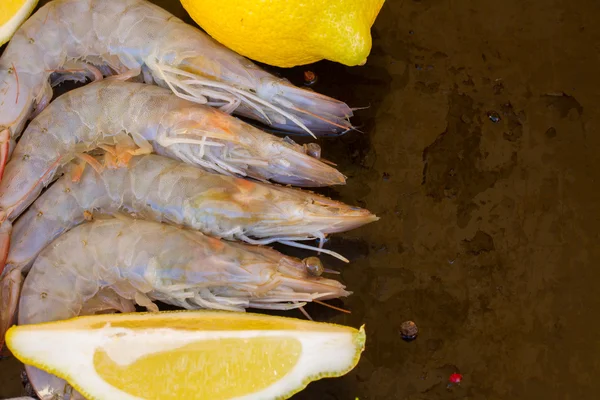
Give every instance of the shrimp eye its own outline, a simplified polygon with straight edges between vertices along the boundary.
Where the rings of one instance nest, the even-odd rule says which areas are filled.
[[[303,262],[305,266],[308,273],[313,276],[317,276],[317,277],[322,275],[324,271],[324,268],[322,263],[320,259],[316,257],[308,257],[303,260]]]
[[[40,295],[41,299],[45,299],[47,297],[47,293],[45,292],[41,292]]]
[[[307,150],[307,154],[312,157],[318,159],[322,158],[321,157],[321,146],[316,143],[309,143],[306,148]]]

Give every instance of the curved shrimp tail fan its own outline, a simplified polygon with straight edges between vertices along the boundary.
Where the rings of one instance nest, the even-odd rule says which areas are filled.
[[[263,79],[263,83],[257,90],[257,95],[291,114],[315,135],[335,133],[341,133],[354,128],[349,120],[353,115],[353,111],[346,103],[310,90],[296,87],[280,79]],[[263,112],[270,118],[269,122],[254,110],[245,110],[247,115],[259,120],[275,128],[298,133],[305,133],[306,129],[266,108]],[[242,109],[237,112],[243,114]]]
[[[12,223],[7,219],[0,223],[0,275],[1,277],[4,270],[10,247],[10,242],[12,231]]]
[[[7,127],[0,132],[0,181],[4,173],[4,170],[9,158],[10,154],[9,155],[10,149],[10,131]]]
[[[19,296],[23,280],[20,270],[16,269],[6,271],[0,280],[0,350],[2,349],[4,342],[5,334],[10,327],[14,323]]]

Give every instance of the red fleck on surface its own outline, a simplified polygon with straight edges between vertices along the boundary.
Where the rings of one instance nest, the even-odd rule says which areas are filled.
[[[457,373],[454,373],[450,375],[449,380],[451,383],[458,384],[462,381],[463,376],[461,374]]]
[[[312,71],[308,70],[304,72],[304,79],[307,84],[311,84],[316,82],[317,78],[316,74]]]

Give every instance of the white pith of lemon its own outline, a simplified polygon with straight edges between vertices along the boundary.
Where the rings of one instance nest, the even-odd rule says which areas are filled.
[[[312,380],[343,375],[355,366],[364,348],[365,336],[363,329],[358,330],[349,327],[254,314],[205,311],[184,312],[117,314],[75,318],[71,320],[43,324],[12,327],[6,335],[7,347],[24,363],[32,365],[63,378],[89,399],[171,399],[192,398],[217,400],[232,399],[238,400],[287,398],[301,390]]]

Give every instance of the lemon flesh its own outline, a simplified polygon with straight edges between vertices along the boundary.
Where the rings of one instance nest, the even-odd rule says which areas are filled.
[[[10,40],[19,27],[30,15],[37,4],[39,0],[0,0],[0,45],[2,45]]]
[[[385,0],[340,0],[323,2],[315,0],[266,1],[260,0],[222,0],[218,2],[206,0],[181,0],[182,4],[194,21],[219,42],[240,54],[257,61],[280,67],[290,67],[307,64],[325,59],[351,66],[364,64],[371,50],[372,42],[370,30]]]
[[[363,329],[358,330],[344,326],[253,314],[213,311],[185,311],[179,312],[117,314],[74,318],[70,320],[33,325],[15,326],[6,333],[6,343],[13,354],[21,361],[63,378],[88,399],[275,399],[287,398],[301,390],[312,380],[343,375],[356,365],[364,348],[365,336]]]

